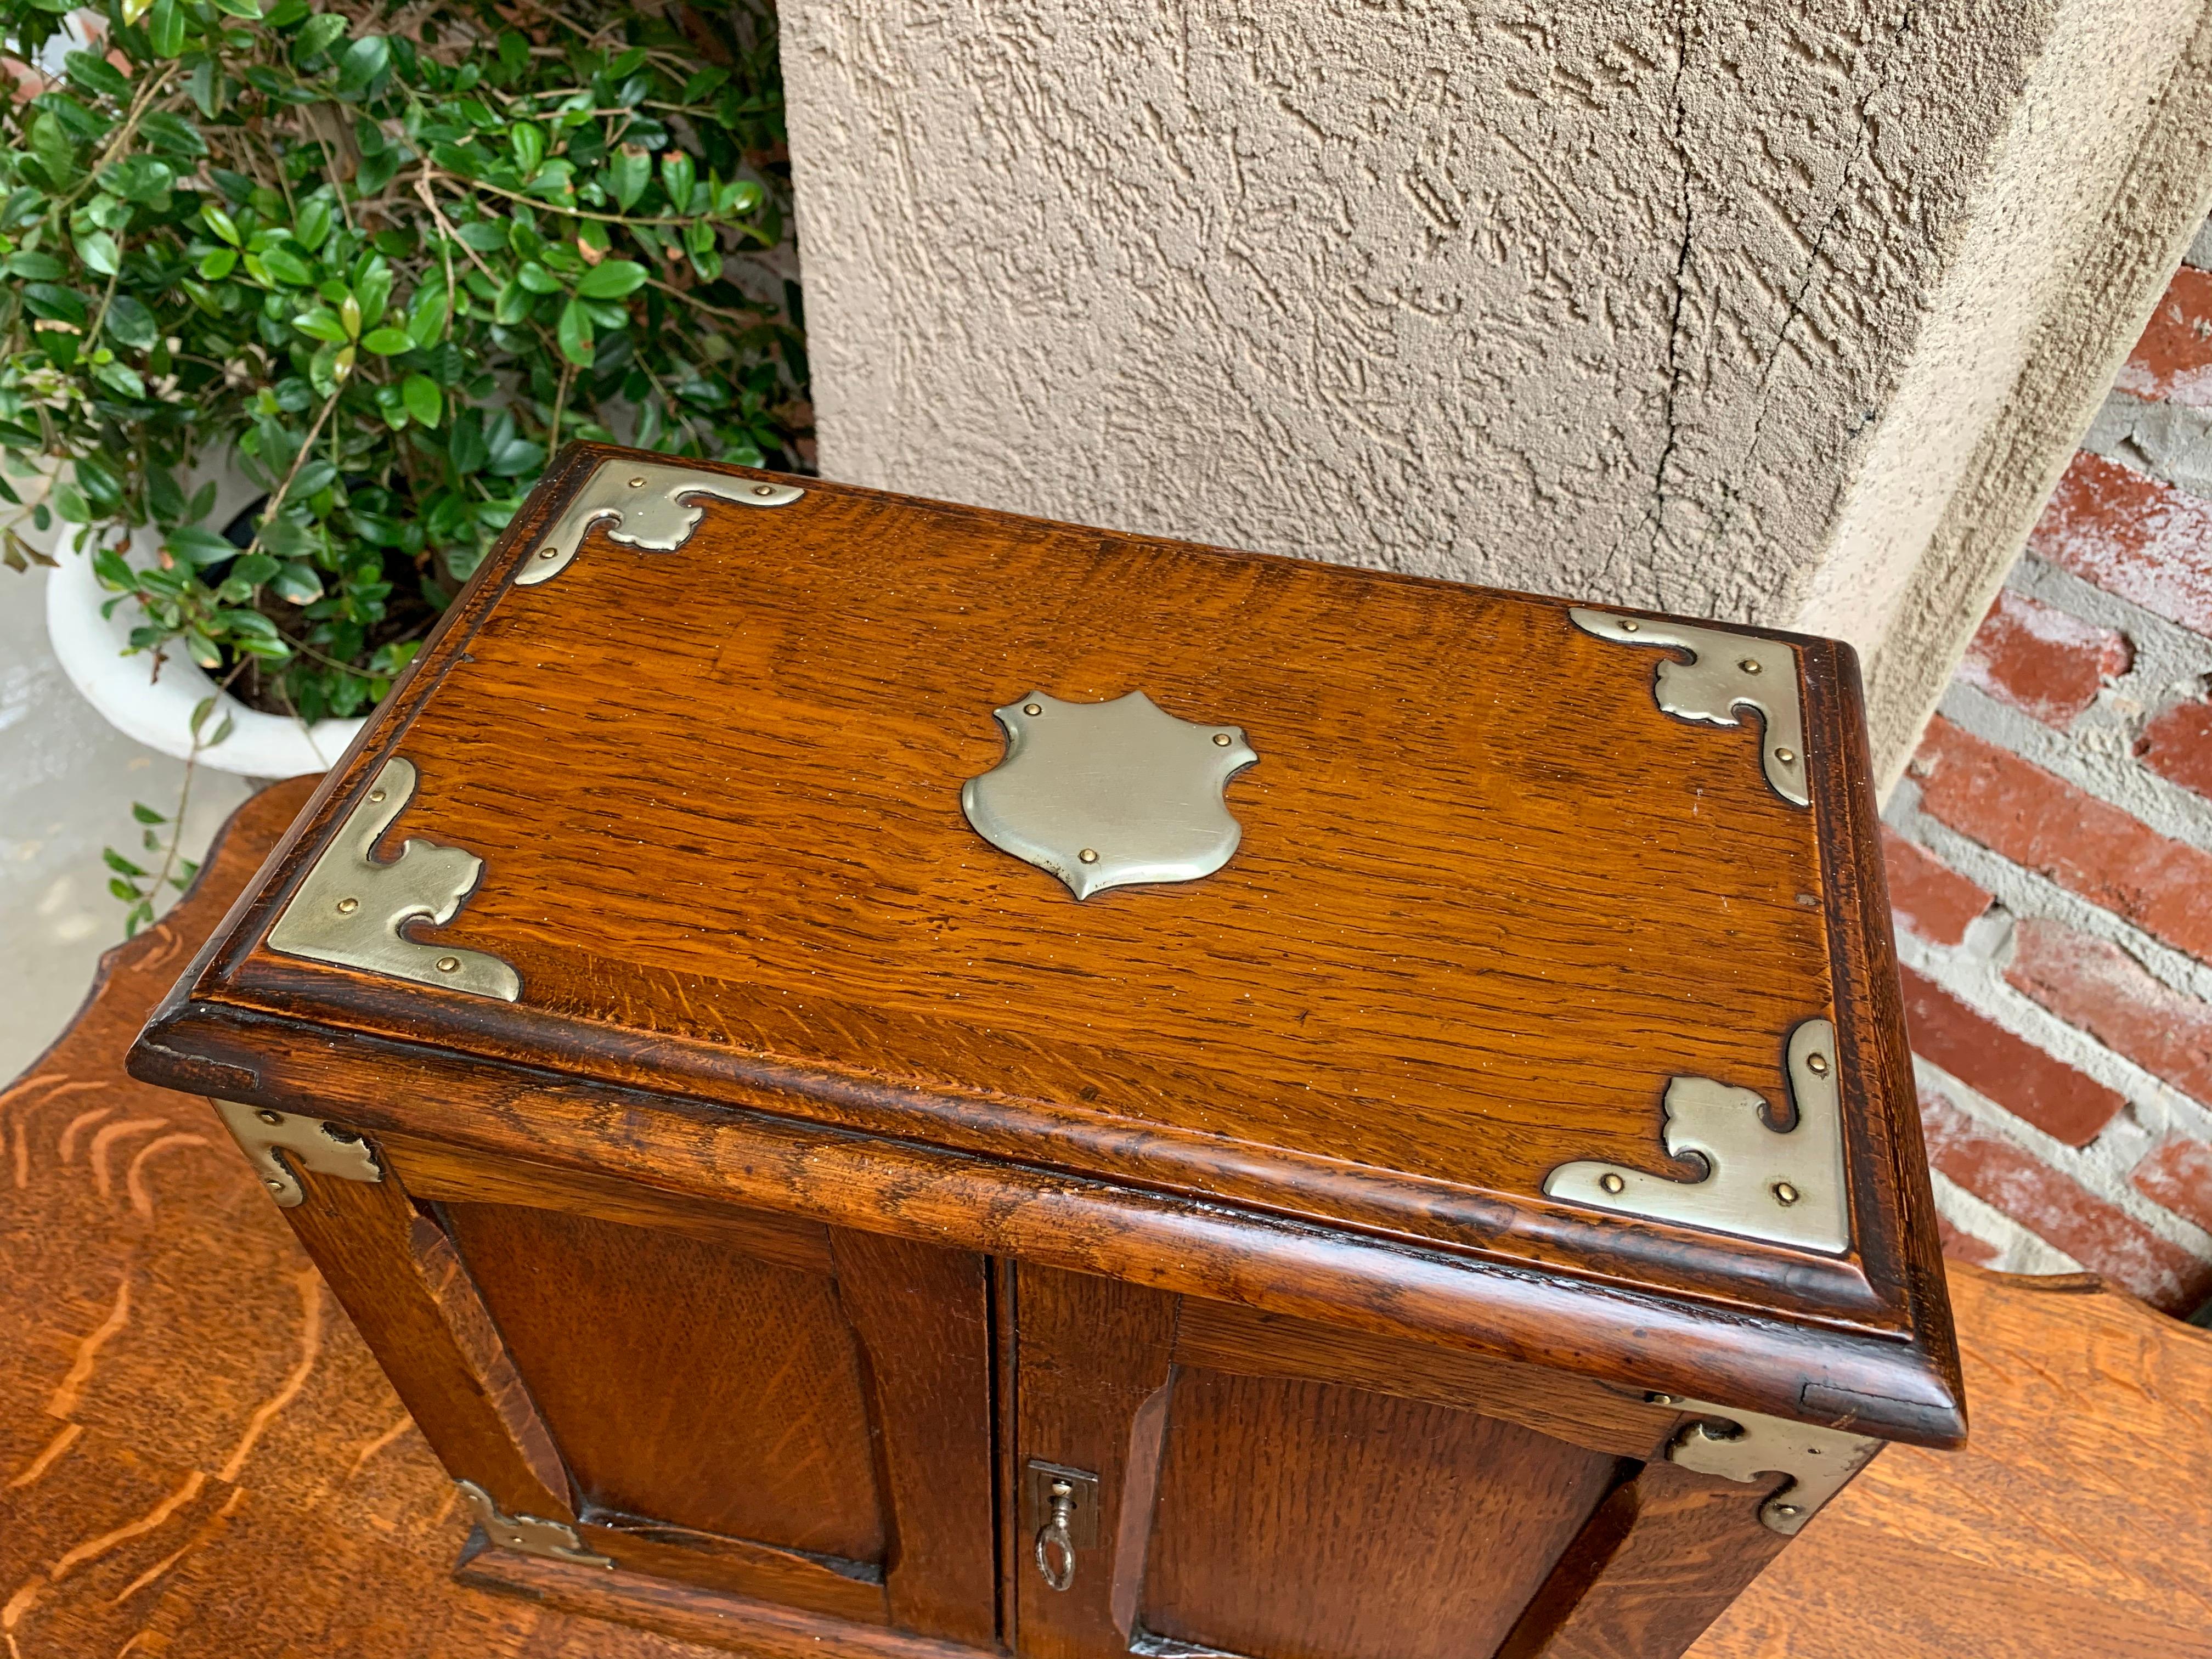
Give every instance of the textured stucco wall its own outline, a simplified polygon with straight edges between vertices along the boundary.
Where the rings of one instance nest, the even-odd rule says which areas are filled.
[[[2164,95],[2209,9],[2208,0],[1716,0],[1716,3],[1119,3],[1075,0],[786,0],[784,46],[823,471],[851,481],[1203,540],[1837,633],[1869,653],[1909,614],[1934,677],[1891,672],[1875,726],[1901,755],[2003,564],[1935,591],[1924,566],[1964,561],[1942,532],[1971,483],[1976,525],[2028,523],[2105,383],[2059,368],[2117,364],[2203,209],[2198,192],[2142,189],[2143,155],[2175,146]],[[2099,255],[2117,237],[2143,269],[2133,289]],[[2022,447],[2015,407],[2041,421]],[[2114,289],[2084,313],[2082,283]]]

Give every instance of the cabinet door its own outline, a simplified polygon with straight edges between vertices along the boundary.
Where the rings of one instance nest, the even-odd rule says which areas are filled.
[[[583,1542],[627,1569],[816,1613],[990,1648],[996,1644],[987,1270],[985,1259],[765,1212],[734,1211],[419,1148],[404,1176],[441,1228],[568,1479]]]
[[[1015,1602],[1018,1651],[1034,1659],[1099,1659],[1126,1653],[1225,1652],[1260,1659],[1485,1659],[1496,1651],[1568,1545],[1625,1471],[1602,1424],[1579,1444],[1473,1407],[1467,1387],[1414,1377],[1392,1355],[1359,1357],[1358,1337],[1286,1325],[1100,1279],[1022,1267],[1016,1280],[1016,1409],[1021,1514]],[[1075,1516],[1073,1582],[1056,1590],[1030,1553],[1039,1528],[1050,1523],[1049,1480],[1030,1471],[1036,1464],[1097,1476],[1097,1490],[1071,1482],[1096,1513]],[[1639,1406],[1615,1437],[1625,1445],[1649,1444]],[[1540,1404],[1517,1410],[1550,1427]],[[1047,1565],[1065,1565],[1054,1537]]]

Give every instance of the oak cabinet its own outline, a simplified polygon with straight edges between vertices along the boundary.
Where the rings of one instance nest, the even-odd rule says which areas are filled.
[[[568,453],[132,1051],[137,1074],[212,1097],[471,1506],[465,1578],[748,1652],[1098,1659],[1132,1652],[1276,1659],[1661,1658],[1680,1651],[1887,1440],[1954,1444],[1965,1425],[1888,938],[1854,668],[1833,643],[1164,543],[586,446]]]

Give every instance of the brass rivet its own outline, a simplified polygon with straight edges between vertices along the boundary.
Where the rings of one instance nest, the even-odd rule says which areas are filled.
[[[439,971],[447,973],[455,972],[461,963],[457,957],[450,956],[439,957],[434,965]]]
[[[1785,764],[1794,764],[1796,759],[1796,752],[1787,748],[1778,748],[1774,750],[1774,757],[1780,763]]]
[[[1618,1194],[1625,1189],[1625,1181],[1619,1174],[1608,1173],[1601,1177],[1600,1185],[1607,1194]]]
[[[1092,864],[1097,862],[1099,855],[1096,850],[1085,848],[1080,850],[1079,856],[1080,861],[1085,864]]]
[[[757,496],[765,497],[775,494],[775,486],[763,483],[753,487],[752,493]]]
[[[1750,675],[1757,675],[1762,672],[1762,665],[1757,659],[1747,658],[1741,660],[1739,665],[1742,672]]]
[[[1825,1054],[1817,1052],[1808,1055],[1806,1061],[1807,1068],[1817,1075],[1826,1075],[1829,1070],[1829,1063]]]
[[[1620,626],[1622,631],[1632,633],[1639,631],[1639,623],[1634,619],[1623,618],[1620,622]]]
[[[380,788],[372,790],[368,798],[371,804],[380,804],[386,799],[386,792]]]
[[[1023,712],[1026,714],[1031,716],[1041,715],[1043,711],[1041,705],[1034,702],[1024,704]]]
[[[1226,733],[1216,733],[1212,739],[1215,745],[1224,747],[1230,746],[1232,741],[1231,735]]]
[[[1784,1516],[1794,1516],[1801,1512],[1797,1505],[1784,1504],[1775,1505],[1776,1514]]]
[[[264,1185],[273,1190],[280,1191],[283,1190],[284,1184],[280,1179],[273,1178],[264,1178]]]
[[[1646,1399],[1649,1403],[1665,1406],[1676,1404],[1676,1397],[1669,1394],[1655,1392],[1647,1395]]]
[[[559,550],[556,546],[549,545],[540,550],[538,556],[541,559],[552,559],[558,556]]]
[[[339,901],[335,908],[340,915],[351,915],[359,908],[359,901],[353,897],[347,897]]]
[[[631,477],[629,481],[629,487],[635,489],[645,487],[648,480],[643,476]]]
[[[1801,1195],[1798,1190],[1788,1182],[1777,1182],[1771,1189],[1778,1202],[1786,1206],[1798,1202]]]
[[[281,1124],[283,1121],[283,1114],[263,1108],[256,1112],[257,1118],[264,1124],[274,1126]]]

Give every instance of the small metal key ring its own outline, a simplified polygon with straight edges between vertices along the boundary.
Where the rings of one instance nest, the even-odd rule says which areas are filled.
[[[1034,1553],[1036,1565],[1048,1588],[1058,1592],[1066,1592],[1073,1583],[1076,1565],[1075,1550],[1068,1526],[1073,1506],[1073,1485],[1065,1480],[1054,1480],[1049,1487],[1050,1515],[1036,1535]],[[1059,1565],[1053,1560],[1056,1551]]]

